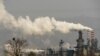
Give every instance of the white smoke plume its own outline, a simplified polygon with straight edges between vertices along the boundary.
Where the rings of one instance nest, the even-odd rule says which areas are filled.
[[[9,52],[9,53],[13,53],[13,49],[11,45],[9,44],[5,44],[4,46],[5,50]]]
[[[22,49],[22,52],[27,52],[25,53],[33,52],[37,54],[39,53],[46,52],[44,50],[34,49]]]
[[[70,49],[71,47],[70,43],[65,43],[63,46],[63,48]]]
[[[63,33],[67,33],[71,31],[72,30],[86,30],[91,31],[94,29],[84,26],[83,25],[78,23],[78,24],[71,23],[64,21],[58,21],[54,18],[45,17],[41,17],[37,18],[33,21],[28,17],[30,16],[26,16],[26,18],[24,18],[21,16],[17,19],[12,15],[6,11],[5,7],[2,0],[0,0],[0,24],[4,25],[5,28],[12,29],[20,29],[21,31],[22,32],[26,34],[30,34],[31,36],[31,34],[38,35],[42,35],[46,33],[49,33],[54,31],[58,31]]]

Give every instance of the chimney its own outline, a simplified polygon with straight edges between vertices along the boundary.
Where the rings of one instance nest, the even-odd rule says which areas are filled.
[[[79,39],[82,39],[82,31],[77,32],[79,33]]]
[[[77,47],[76,56],[84,56],[83,53],[84,40],[82,37],[82,31],[78,31],[79,37],[77,40]]]

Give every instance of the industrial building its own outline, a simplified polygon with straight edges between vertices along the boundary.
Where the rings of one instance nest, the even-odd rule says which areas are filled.
[[[84,40],[82,35],[83,35],[82,31],[78,31],[79,36],[77,40],[76,39],[77,44],[75,48],[74,46],[72,50],[72,48],[68,49],[64,49],[63,46],[64,41],[62,39],[59,43],[59,49],[60,50],[56,51],[53,49],[48,49],[48,53],[47,50],[45,54],[47,55],[45,56],[100,56],[100,51],[97,46],[98,45],[98,41],[97,38],[94,37],[94,32],[89,32],[89,37],[87,39],[87,44],[84,44]]]
[[[84,41],[82,34],[83,35],[82,31],[78,31],[78,35],[79,35],[77,40],[76,38],[76,42],[78,44],[74,47],[72,47],[68,49],[63,48],[64,41],[62,39],[59,43],[59,49],[57,50],[51,48],[43,49],[45,50],[31,49],[24,49],[22,52],[22,56],[100,56],[100,51],[97,46],[98,46],[98,42],[97,38],[94,37],[94,32],[89,32],[89,37],[87,39],[87,44],[84,44],[85,39]]]

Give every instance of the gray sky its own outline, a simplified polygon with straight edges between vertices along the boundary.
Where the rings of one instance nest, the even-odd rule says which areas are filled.
[[[92,27],[95,30],[96,36],[98,39],[99,40],[100,40],[99,35],[100,37],[100,29],[99,31],[100,27],[99,24],[100,24],[99,20],[100,21],[99,17],[100,19],[100,0],[5,0],[4,4],[5,4],[7,11],[15,16],[15,17],[22,16],[24,17],[28,15],[32,18],[32,20],[37,17],[42,16],[47,16],[54,17],[59,20],[63,20],[71,22],[78,23],[78,22],[83,24],[84,25]],[[43,47],[43,40],[48,40],[48,39],[50,40],[50,44],[49,41],[47,42],[51,45],[58,45],[58,43],[60,39],[64,39],[65,42],[68,42],[72,44],[75,44],[76,40],[78,36],[77,37],[77,32],[72,32],[68,34],[66,34],[56,33],[52,35],[48,35],[42,36],[44,38],[30,38],[34,36],[28,36],[30,37],[29,40],[31,40],[31,44],[33,42],[35,42],[35,45]],[[0,44],[6,42],[4,41],[8,39],[11,38],[12,35],[11,32],[12,34],[11,30],[3,29],[1,30],[0,31],[0,39],[1,43]],[[86,33],[84,33],[84,38],[86,38]],[[52,43],[54,44],[51,44]]]
[[[8,10],[9,11],[13,13],[15,15],[30,15],[35,17],[38,16],[54,16],[59,17],[57,16],[62,17],[74,17],[84,15],[92,17],[100,17],[99,14],[100,14],[99,11],[100,13],[99,9],[100,11],[99,3],[100,1],[98,0],[8,0],[10,1],[6,0],[6,2],[5,3]]]

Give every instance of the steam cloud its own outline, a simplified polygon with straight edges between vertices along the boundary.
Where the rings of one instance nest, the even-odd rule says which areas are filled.
[[[93,29],[86,26],[82,26],[84,25],[78,23],[78,24],[71,23],[64,21],[58,21],[54,18],[45,17],[41,17],[37,18],[33,21],[28,17],[30,16],[26,16],[26,18],[21,17],[23,16],[18,17],[18,19],[17,19],[12,15],[6,11],[5,7],[2,0],[0,0],[0,24],[7,28],[12,29],[20,29],[23,33],[27,34],[42,35],[46,33],[49,33],[54,31],[58,31],[62,33],[67,33],[71,31],[72,30],[81,30],[92,31]]]
[[[68,43],[66,43],[63,45],[63,49],[64,48],[70,49],[71,47],[72,46]]]

